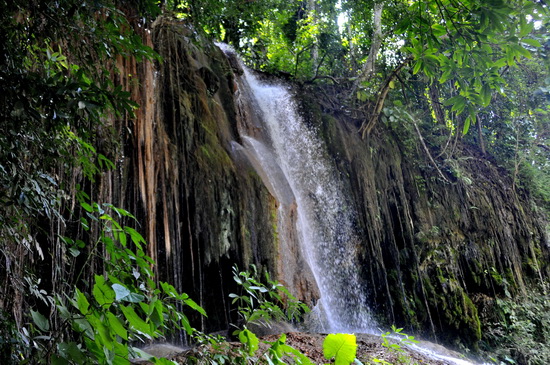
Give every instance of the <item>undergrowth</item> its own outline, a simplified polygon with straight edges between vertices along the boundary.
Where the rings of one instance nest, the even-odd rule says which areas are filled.
[[[482,345],[485,355],[497,364],[528,364],[537,365],[550,364],[550,295],[542,289],[540,292],[534,292],[525,297],[515,299],[508,297],[495,300],[490,317],[486,321],[487,325],[483,332]]]

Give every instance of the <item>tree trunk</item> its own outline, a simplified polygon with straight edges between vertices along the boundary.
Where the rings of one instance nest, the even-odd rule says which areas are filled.
[[[307,6],[307,10],[312,19],[312,22],[314,26],[317,24],[318,14],[317,16],[316,1],[314,0],[308,0]],[[310,52],[311,52],[312,64],[312,71],[314,71],[316,67],[318,60],[319,56],[317,55],[319,54],[318,45],[317,41],[314,41],[313,45]]]
[[[383,38],[381,20],[384,3],[375,3],[373,11],[373,22],[374,32],[372,37],[372,41],[367,60],[362,70],[360,75],[355,82],[349,95],[348,98],[351,99],[355,93],[361,82],[365,81],[372,76],[375,72],[375,66],[376,58],[379,52]]]

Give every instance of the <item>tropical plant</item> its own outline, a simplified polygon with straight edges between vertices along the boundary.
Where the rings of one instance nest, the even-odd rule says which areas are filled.
[[[327,335],[323,343],[323,354],[328,361],[334,358],[334,365],[348,365],[355,361],[357,348],[356,336],[352,334],[331,334]]]
[[[239,271],[238,266],[233,266],[233,280],[241,287],[243,292],[239,294],[230,293],[229,297],[233,299],[232,304],[238,304],[238,311],[244,326],[251,323],[257,323],[262,325],[269,326],[272,321],[298,322],[302,319],[303,315],[309,312],[307,305],[298,300],[281,284],[272,280],[267,272],[264,275],[265,284],[261,281],[259,273],[255,265],[250,265],[251,271]]]

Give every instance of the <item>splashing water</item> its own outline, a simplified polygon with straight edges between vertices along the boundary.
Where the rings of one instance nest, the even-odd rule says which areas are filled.
[[[320,304],[324,311],[326,327],[329,331],[369,331],[374,324],[366,303],[366,293],[359,279],[356,250],[360,242],[354,228],[355,215],[348,200],[342,192],[339,174],[329,159],[315,131],[308,128],[298,113],[295,103],[289,91],[284,86],[261,83],[250,71],[244,71],[248,82],[261,109],[277,160],[296,198],[301,248],[312,270],[321,294]]]
[[[288,88],[283,85],[263,82],[244,66],[244,82],[250,89],[256,111],[268,136],[268,141],[259,141],[250,136],[243,136],[243,142],[263,171],[257,172],[267,180],[278,200],[284,205],[290,198],[295,199],[298,215],[296,226],[300,248],[310,267],[320,292],[321,297],[316,309],[320,321],[318,329],[326,331],[373,332],[376,325],[367,306],[366,293],[364,286],[360,279],[356,251],[361,242],[354,227],[355,215],[351,203],[343,193],[340,175],[327,153],[315,130],[307,127],[297,110],[296,104]],[[218,45],[227,52],[235,52],[222,45]],[[279,193],[290,188],[292,193]]]

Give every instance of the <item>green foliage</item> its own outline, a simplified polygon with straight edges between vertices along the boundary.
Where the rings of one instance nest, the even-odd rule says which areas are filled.
[[[205,313],[198,305],[166,283],[157,286],[151,269],[154,263],[145,253],[145,240],[131,225],[136,225],[130,213],[111,204],[94,202],[80,185],[90,188],[100,174],[116,166],[109,158],[117,151],[113,132],[107,122],[113,118],[131,117],[138,106],[131,98],[131,93],[115,83],[115,57],[132,57],[136,59],[159,60],[159,56],[143,43],[128,19],[139,11],[143,21],[159,12],[154,1],[138,1],[133,8],[111,0],[90,3],[62,0],[53,5],[38,1],[1,2],[0,7],[0,34],[4,40],[0,46],[3,56],[0,62],[0,194],[0,251],[3,261],[19,263],[0,267],[0,279],[10,285],[2,285],[0,340],[0,355],[3,363],[126,363],[133,352],[130,343],[161,337],[179,328],[195,332],[181,310],[182,306]]]
[[[334,359],[334,364],[339,365],[348,365],[352,363],[356,357],[357,344],[356,341],[356,336],[351,334],[328,334],[323,343],[323,355],[328,360]]]
[[[483,329],[482,348],[486,356],[501,364],[547,364],[550,360],[550,352],[548,344],[550,340],[550,299],[548,294],[533,292],[526,297],[516,299],[510,298],[496,299],[485,321],[488,325]]]
[[[271,343],[267,342],[270,346],[267,353],[264,356],[266,360],[269,365],[281,365],[286,363],[283,359],[284,355],[285,356],[292,358],[295,364],[300,365],[313,365],[313,362],[305,355],[296,349],[286,344],[285,345],[286,338],[286,334],[282,334],[277,341]]]
[[[266,272],[265,277],[266,285],[261,282],[256,268],[253,264],[251,268],[252,272],[239,271],[237,266],[233,266],[234,281],[242,287],[244,291],[243,295],[230,294],[234,304],[239,303],[238,310],[244,322],[244,326],[235,331],[241,346],[236,348],[229,348],[223,337],[215,337],[198,332],[193,336],[199,345],[197,356],[192,357],[191,361],[201,364],[239,364],[266,363],[270,365],[279,365],[286,364],[285,358],[293,359],[295,364],[304,365],[314,365],[308,357],[294,348],[286,344],[286,335],[282,334],[275,342],[261,341],[270,346],[259,356],[260,340],[246,325],[255,322],[266,326],[272,321],[297,321],[301,319],[302,315],[309,311],[306,305],[296,300],[283,285],[271,280]]]
[[[410,364],[414,363],[412,359],[405,354],[404,346],[412,345],[419,343],[414,337],[406,334],[402,332],[403,328],[397,328],[392,324],[391,330],[381,334],[382,340],[382,346],[388,349],[391,357],[396,357],[396,364]],[[371,361],[376,364],[392,365],[392,362],[382,359],[376,358],[372,358]]]
[[[402,347],[404,345],[411,345],[419,343],[413,336],[407,334],[402,332],[403,328],[396,328],[395,325],[392,325],[391,330],[381,334],[383,340],[382,345],[387,348],[393,352],[402,352],[404,351]],[[397,339],[398,342],[392,342],[391,339]]]
[[[238,311],[245,325],[249,323],[257,323],[263,325],[268,325],[272,321],[282,321],[297,322],[301,320],[303,315],[309,312],[309,308],[303,303],[299,301],[281,284],[271,280],[267,272],[265,274],[265,284],[261,281],[256,267],[251,265],[251,272],[238,270],[237,266],[233,266],[233,279],[242,288],[243,292],[239,295],[233,293],[229,295],[233,304],[238,303]]]
[[[132,217],[130,213],[120,208],[115,208],[108,204],[101,205],[90,201],[85,193],[79,192],[78,196],[89,220],[99,223],[101,233],[98,240],[87,253],[86,263],[94,256],[104,253],[108,258],[104,275],[94,275],[93,281],[89,285],[83,283],[73,288],[74,292],[73,296],[63,297],[68,293],[54,293],[46,297],[50,307],[49,311],[56,311],[62,321],[62,327],[55,326],[43,315],[36,311],[31,311],[34,328],[31,328],[26,340],[32,343],[36,354],[31,357],[37,363],[53,362],[57,364],[74,363],[121,364],[128,363],[128,359],[135,354],[131,344],[164,337],[166,334],[182,328],[191,336],[195,332],[181,308],[182,304],[206,316],[205,311],[186,295],[178,293],[172,285],[161,282],[159,288],[155,283],[151,268],[154,263],[144,252],[145,240],[137,231],[130,227],[120,225],[110,213],[114,213],[119,217]],[[67,335],[67,340],[56,337],[63,333]],[[84,228],[88,226],[87,220],[81,222]],[[81,269],[79,276],[83,274],[86,264]],[[71,243],[71,239],[65,237],[65,242]],[[81,252],[74,252],[77,257]],[[25,359],[26,354],[19,354]],[[135,249],[130,248],[130,242]]]
[[[538,20],[547,10],[541,5],[528,1],[512,2],[471,0],[458,3],[451,1],[415,2],[411,4],[407,10],[409,15],[397,25],[396,32],[405,35],[408,44],[403,49],[414,57],[413,74],[422,73],[432,80],[436,80],[441,84],[452,81],[455,95],[446,100],[444,105],[451,106],[451,111],[458,113],[467,112],[463,131],[465,135],[470,125],[475,123],[478,108],[490,105],[492,91],[500,89],[506,84],[499,71],[506,67],[515,66],[524,58],[532,58],[531,52],[527,48],[540,46],[539,41],[531,36],[534,26],[534,20]]]

